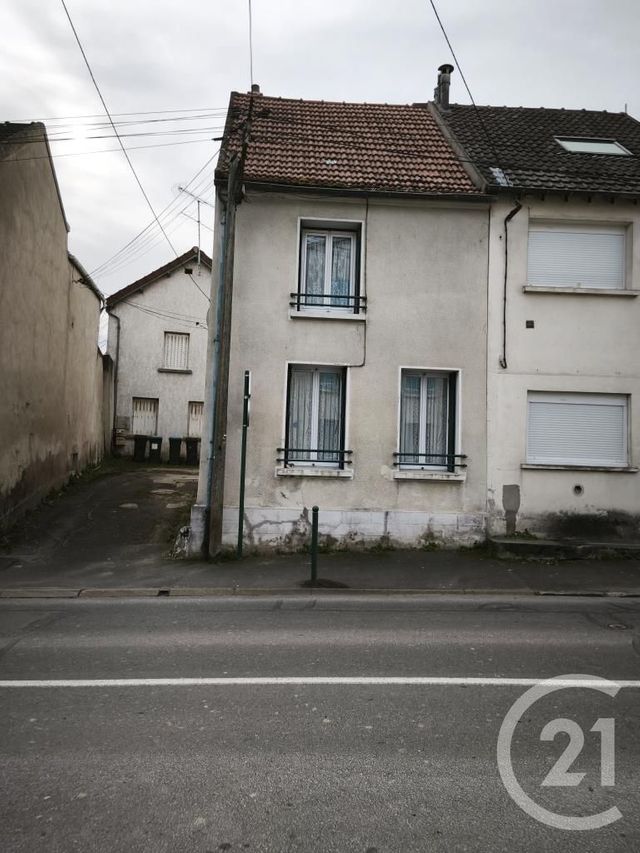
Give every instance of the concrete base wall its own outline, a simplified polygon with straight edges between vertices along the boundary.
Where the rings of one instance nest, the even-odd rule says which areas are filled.
[[[448,547],[471,545],[485,539],[485,520],[483,514],[433,513],[402,511],[326,510],[319,513],[320,546],[336,550],[383,547],[421,548],[432,543]],[[298,551],[309,544],[311,532],[311,507],[304,507],[299,510],[278,508],[250,507],[245,509],[244,543],[248,550],[261,550]],[[232,547],[237,543],[238,509],[228,506],[225,510],[223,522],[223,545]]]

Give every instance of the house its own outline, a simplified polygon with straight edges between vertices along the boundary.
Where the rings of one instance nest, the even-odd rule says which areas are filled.
[[[115,363],[115,398],[113,440],[115,452],[129,454],[134,452],[134,435],[141,435],[161,439],[160,455],[163,460],[169,459],[171,439],[199,438],[201,434],[204,397],[204,381],[211,270],[211,258],[194,246],[182,255],[108,297],[106,305],[109,316],[108,351]],[[180,441],[174,444],[184,460],[186,446]],[[148,455],[152,446],[142,444]]]
[[[108,419],[111,361],[100,354],[97,344],[102,295],[80,262],[67,251],[69,231],[44,124],[0,124],[0,239],[3,247],[0,257],[0,364],[0,528],[8,528],[22,513],[86,466],[99,462],[105,451],[104,419]]]
[[[640,254],[640,124],[628,114],[565,109],[535,109],[448,104],[446,97],[432,109],[456,149],[474,165],[482,190],[495,196],[491,209],[488,269],[487,410],[487,527],[490,535],[525,531],[549,537],[640,538]]]
[[[222,305],[230,290],[219,296],[224,278],[233,280],[228,378],[216,322],[210,322],[207,389],[216,387],[216,418],[228,413],[227,424],[218,425],[213,457],[203,453],[197,502],[191,516],[191,551],[197,554],[211,525],[210,551],[235,542],[237,529],[244,371],[250,371],[251,389],[243,536],[250,547],[296,547],[307,540],[311,506],[320,506],[320,530],[325,542],[336,546],[401,544],[416,547],[434,540],[471,543],[484,537],[486,501],[486,287],[490,198],[475,185],[426,105],[404,106],[317,102],[268,97],[257,92],[232,94],[217,171],[216,235],[213,258],[215,303]],[[224,490],[223,511],[207,514],[210,493],[219,498]],[[212,405],[206,404],[205,435],[210,435]],[[236,194],[232,179],[240,161],[241,180]],[[215,462],[225,460],[221,474]]]

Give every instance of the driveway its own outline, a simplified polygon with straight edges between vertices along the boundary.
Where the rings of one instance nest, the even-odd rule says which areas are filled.
[[[91,576],[95,582],[108,581],[115,574],[122,574],[170,559],[170,553],[180,526],[188,523],[190,507],[196,498],[197,470],[192,468],[146,467],[135,468],[127,462],[109,464],[103,473],[97,472],[72,484],[60,493],[45,502],[9,534],[0,553],[1,576],[19,579],[21,568],[31,582],[63,573],[69,579]]]

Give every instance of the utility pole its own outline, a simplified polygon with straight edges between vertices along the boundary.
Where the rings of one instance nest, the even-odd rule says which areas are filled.
[[[250,97],[240,156],[234,155],[229,164],[226,192],[226,221],[222,251],[223,259],[222,293],[219,301],[221,316],[217,325],[220,330],[219,334],[217,362],[213,432],[213,455],[208,548],[210,556],[215,559],[221,552],[227,429],[227,419],[233,288],[236,212],[241,196],[241,189],[250,133],[254,99],[252,93]]]

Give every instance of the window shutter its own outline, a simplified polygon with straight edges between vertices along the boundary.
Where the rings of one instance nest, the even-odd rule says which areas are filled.
[[[531,227],[529,234],[528,270],[528,284],[532,286],[544,286],[625,289],[625,234],[623,228],[585,228],[571,228]]]
[[[158,403],[158,399],[150,398],[137,398],[133,397],[133,411],[132,434],[137,435],[148,435],[153,436],[157,435]]]
[[[189,403],[188,416],[188,437],[201,437],[202,433],[203,413],[203,402],[191,401]]]
[[[189,334],[165,332],[164,366],[168,369],[184,370],[188,369]]]
[[[531,394],[529,395],[528,412],[527,461],[533,464],[602,465],[627,465],[627,402],[625,396],[580,394]]]

